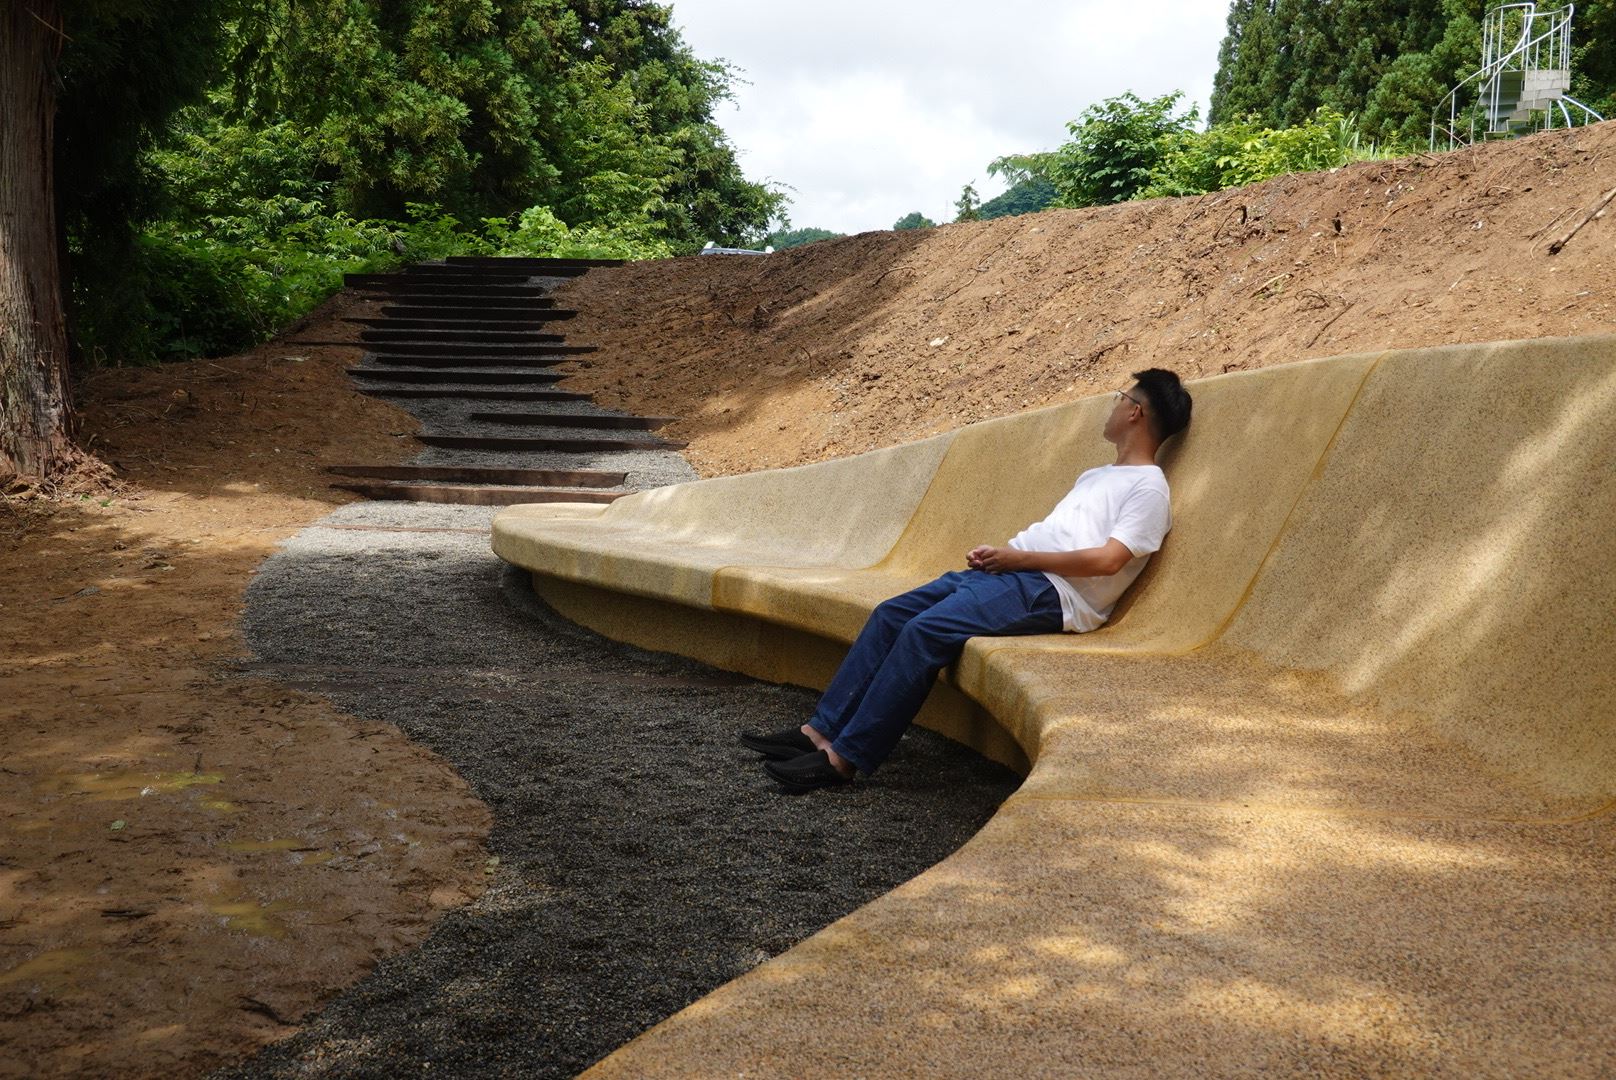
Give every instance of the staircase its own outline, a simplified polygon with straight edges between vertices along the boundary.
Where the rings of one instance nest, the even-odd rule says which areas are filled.
[[[1553,127],[1557,110],[1565,126],[1602,120],[1601,116],[1568,94],[1571,82],[1571,32],[1574,5],[1569,4],[1551,11],[1538,11],[1535,3],[1507,3],[1487,11],[1483,25],[1482,67],[1452,89],[1432,113],[1431,148],[1464,146],[1478,141],[1511,137]]]
[[[652,434],[673,418],[626,416],[600,409],[584,394],[557,389],[556,365],[596,350],[594,345],[568,343],[561,331],[576,312],[558,307],[548,293],[559,281],[617,261],[505,258],[451,258],[443,262],[417,264],[393,274],[348,275],[345,284],[379,301],[375,312],[347,320],[363,327],[356,344],[365,351],[360,363],[349,370],[365,394],[399,401],[430,424],[415,440],[436,454],[410,465],[336,464],[326,470],[343,478],[331,484],[372,499],[488,506],[538,502],[608,502],[628,493],[630,467],[597,468],[593,465],[685,446]]]

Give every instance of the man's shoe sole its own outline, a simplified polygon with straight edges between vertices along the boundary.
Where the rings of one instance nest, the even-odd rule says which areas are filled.
[[[817,749],[807,737],[803,736],[804,745],[795,746],[754,737],[743,733],[739,738],[742,745],[772,760],[790,760],[806,753],[810,753]]]
[[[817,776],[811,779],[800,779],[781,775],[770,761],[764,764],[764,771],[788,794],[798,795],[825,788],[843,787],[851,783],[851,778],[845,777],[836,772],[833,777]]]

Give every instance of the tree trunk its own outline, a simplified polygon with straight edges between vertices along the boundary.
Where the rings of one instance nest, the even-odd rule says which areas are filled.
[[[53,133],[56,104],[56,61],[63,40],[57,0],[0,0],[0,474],[53,478],[66,470],[81,457],[69,439],[70,395],[68,380],[68,349],[58,259],[54,196]]]

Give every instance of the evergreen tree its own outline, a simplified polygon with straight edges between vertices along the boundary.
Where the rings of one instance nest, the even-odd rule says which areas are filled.
[[[973,183],[964,184],[960,195],[955,204],[956,214],[955,222],[963,222],[979,220],[981,201]]]
[[[0,6],[0,220],[11,222],[0,234],[0,473],[55,477],[81,458],[70,442],[72,407],[68,379],[69,341],[64,298],[70,268],[92,270],[113,265],[132,237],[131,223],[150,191],[142,183],[137,159],[171,111],[200,94],[214,73],[215,49],[228,6],[208,0],[67,0],[32,0]]]
[[[1372,137],[1406,139],[1425,135],[1431,112],[1451,88],[1480,65],[1479,29],[1483,6],[1481,0],[1338,0],[1324,5],[1305,0],[1232,0],[1211,102],[1210,119],[1215,124],[1247,117],[1275,128],[1303,123],[1320,106],[1360,119],[1360,130]],[[1577,42],[1578,87],[1595,98],[1610,93],[1616,82],[1616,30],[1613,0],[1598,0],[1581,12],[1574,35]]]
[[[747,181],[712,112],[728,93],[730,69],[695,58],[672,25],[668,6],[639,0],[510,0],[497,6],[472,0],[266,0],[242,23],[232,64],[236,116],[256,125],[292,121],[309,132],[335,188],[339,208],[358,216],[401,217],[408,202],[433,202],[464,218],[508,215],[532,205],[547,205],[568,225],[636,220],[650,214],[677,248],[693,250],[709,239],[730,244],[756,239],[783,204],[783,195]]]

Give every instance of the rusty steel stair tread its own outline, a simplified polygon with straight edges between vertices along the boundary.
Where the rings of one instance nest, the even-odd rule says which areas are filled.
[[[433,342],[416,343],[412,342],[367,341],[358,343],[378,355],[402,357],[421,356],[454,357],[496,360],[504,358],[530,356],[559,357],[589,353],[598,350],[599,346],[557,344],[540,342],[507,344],[487,342],[474,342],[461,345]]]
[[[332,474],[373,480],[442,482],[468,484],[544,487],[605,488],[622,486],[626,479],[626,473],[603,470],[558,470],[487,466],[419,465],[349,465],[326,465],[325,471]]]
[[[352,285],[347,287],[366,296],[369,302],[414,302],[418,300],[449,303],[461,303],[469,301],[517,301],[531,303],[554,303],[547,295],[547,287],[540,285],[481,285],[474,283],[424,283],[398,280],[367,285]]]
[[[516,332],[547,330],[555,323],[572,318],[577,313],[570,309],[536,309],[502,308],[500,316],[428,315],[399,314],[385,309],[382,314],[370,316],[344,316],[342,321],[375,329],[420,330],[447,332],[482,330]]]
[[[401,304],[389,303],[382,306],[379,315],[384,318],[402,320],[440,319],[460,322],[475,319],[502,326],[506,321],[539,321],[570,318],[576,316],[576,309],[534,306],[526,304],[473,305],[433,304]]]
[[[496,267],[509,265],[514,266],[568,266],[593,268],[625,265],[627,260],[616,258],[585,258],[510,256],[449,256],[444,259],[445,264],[455,266]]]
[[[383,386],[365,386],[360,388],[360,392],[369,396],[384,398],[436,399],[457,399],[487,401],[535,401],[567,402],[588,401],[591,396],[584,392],[541,389],[518,389],[475,387],[433,386],[391,387]]]
[[[630,492],[576,488],[481,486],[446,484],[415,484],[369,483],[355,482],[331,482],[330,487],[353,492],[376,501],[399,501],[472,505],[511,505],[523,503],[560,502],[610,503]]]
[[[413,437],[423,445],[452,449],[498,450],[515,451],[527,450],[583,453],[655,450],[676,450],[685,448],[688,443],[675,440],[642,440],[599,438],[569,438],[534,436],[474,436],[445,433],[421,433]]]
[[[554,384],[566,377],[562,373],[546,370],[503,371],[479,369],[435,368],[385,368],[351,367],[346,370],[349,375],[360,379],[423,384],[452,384],[456,383],[494,385],[505,383],[516,385]]]
[[[363,342],[384,345],[398,345],[451,346],[485,344],[499,348],[523,346],[532,344],[553,345],[564,343],[565,336],[546,330],[506,329],[433,329],[406,327],[366,328],[359,333]]]
[[[435,368],[446,369],[497,366],[521,368],[548,368],[567,362],[567,354],[494,356],[475,354],[459,355],[381,354],[368,352],[365,359],[384,366]]]
[[[592,414],[559,413],[475,412],[466,419],[476,422],[488,422],[514,425],[614,429],[655,430],[679,418],[676,417],[652,417]]]

